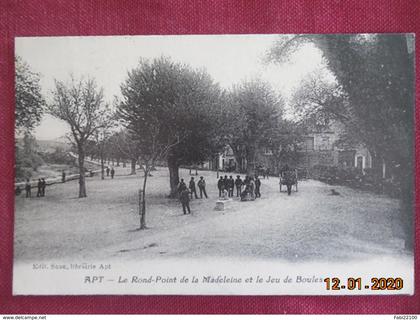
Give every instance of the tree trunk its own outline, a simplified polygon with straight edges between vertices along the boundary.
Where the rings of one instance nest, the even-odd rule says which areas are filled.
[[[141,209],[140,222],[140,230],[143,230],[147,228],[146,223],[146,199],[145,201],[146,194],[147,178],[149,174],[149,170],[148,166],[146,166],[144,172],[143,186],[142,193]]]
[[[130,175],[135,175],[136,173],[136,165],[137,159],[131,159],[131,171]]]
[[[178,190],[177,190],[179,182],[179,166],[176,160],[170,157],[169,156],[167,162],[169,171],[170,179],[170,198],[177,198],[178,196]]]
[[[85,152],[83,144],[79,144],[78,149],[78,156],[79,176],[79,198],[82,198],[87,197],[86,190],[85,177],[84,166]]]
[[[101,160],[100,158],[101,162],[101,179],[104,180],[105,174],[104,161],[103,152],[101,149]]]
[[[250,144],[247,148],[247,153],[246,157],[247,163],[246,171],[248,176],[252,176],[255,175],[255,168],[256,164],[255,161],[256,151],[257,149],[254,143],[250,143]]]
[[[236,171],[241,172],[243,172],[242,163],[242,156],[241,151],[238,151],[236,146],[232,144],[230,146],[233,152],[237,167],[236,166]]]

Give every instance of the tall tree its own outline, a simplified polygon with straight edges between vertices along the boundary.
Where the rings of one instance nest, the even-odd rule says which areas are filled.
[[[285,164],[287,164],[292,167],[296,167],[301,159],[300,147],[303,139],[304,129],[303,125],[289,120],[281,119],[279,125],[271,130],[267,135],[267,139],[264,143],[264,146],[270,150],[276,162],[276,168],[278,169]]]
[[[328,127],[330,120],[334,120],[342,122],[347,122],[351,120],[352,116],[347,97],[341,86],[334,80],[327,80],[319,70],[309,74],[301,82],[299,86],[292,95],[290,103],[295,122],[305,123],[313,129],[322,129]]]
[[[19,56],[15,56],[15,134],[21,136],[23,133],[23,149],[16,140],[15,147],[16,152],[15,157],[15,173],[17,178],[29,178],[31,174],[43,161],[33,148],[28,148],[28,144],[32,146],[36,145],[36,141],[31,132],[40,121],[44,111],[45,101],[41,93],[40,79],[40,75],[32,71],[27,63],[22,60]]]
[[[130,174],[135,176],[136,172],[136,165],[139,159],[140,155],[140,148],[132,133],[131,133],[126,129],[117,132],[112,136],[110,140],[111,144],[116,151],[119,152],[121,158],[130,160],[131,166],[131,170]]]
[[[137,68],[129,72],[127,80],[121,87],[123,99],[119,109],[119,115],[130,131],[142,145],[140,156],[145,157],[144,149],[156,149],[151,147],[152,143],[159,146],[158,150],[165,149],[164,153],[157,151],[161,158],[167,161],[170,177],[170,195],[174,197],[177,195],[177,186],[179,182],[179,166],[183,164],[189,164],[205,160],[214,150],[216,143],[215,135],[217,122],[217,116],[220,112],[219,100],[221,93],[218,85],[214,83],[210,76],[202,70],[193,70],[189,66],[173,62],[163,57],[152,61],[142,60]],[[148,140],[141,137],[145,132],[149,132],[146,136]]]
[[[113,145],[110,140],[112,135],[110,131],[111,126],[112,122],[110,121],[108,124],[98,129],[94,134],[95,144],[100,162],[101,168],[101,179],[104,180],[105,178],[105,159],[108,154],[109,148],[110,150],[113,146]],[[112,144],[112,147],[109,146]]]
[[[45,102],[41,93],[40,80],[40,75],[32,71],[27,63],[23,61],[20,57],[16,56],[15,61],[15,93],[16,103],[15,112],[16,120],[15,125],[17,131],[31,131],[40,121],[44,110]]]
[[[103,89],[98,89],[94,79],[80,80],[72,79],[70,83],[64,83],[56,80],[53,92],[52,102],[48,106],[48,112],[55,117],[64,121],[69,125],[71,132],[71,136],[78,152],[79,180],[79,198],[87,197],[86,189],[84,163],[86,152],[86,146],[89,140],[94,138],[94,134],[100,129],[108,126],[111,118],[111,111],[108,105],[104,102]]]
[[[284,105],[283,101],[272,89],[267,83],[257,80],[245,82],[233,89],[228,100],[224,114],[225,122],[223,133],[227,142],[231,147],[235,155],[237,162],[241,163],[240,158],[245,157],[247,164],[247,170],[248,174],[254,173],[256,163],[256,153],[259,146],[267,144],[274,131],[279,127]]]
[[[351,115],[347,119],[343,119],[343,123],[351,128],[354,134],[360,133],[360,139],[370,150],[376,160],[384,160],[395,168],[403,166],[411,167],[413,112],[414,101],[413,96],[413,54],[410,49],[410,36],[396,34],[394,35],[302,35],[283,38],[272,48],[271,57],[276,61],[281,61],[297,50],[301,45],[310,42],[315,44],[323,53],[327,67],[331,70],[348,99],[348,103],[337,103],[335,108],[322,108],[332,114],[344,114]]]

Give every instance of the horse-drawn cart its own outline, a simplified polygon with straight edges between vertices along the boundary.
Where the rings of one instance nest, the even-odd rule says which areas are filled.
[[[298,173],[297,169],[293,170],[289,170],[281,172],[280,177],[279,185],[280,187],[280,192],[282,192],[282,185],[285,185],[289,196],[291,193],[292,187],[294,184],[296,193],[298,190]]]

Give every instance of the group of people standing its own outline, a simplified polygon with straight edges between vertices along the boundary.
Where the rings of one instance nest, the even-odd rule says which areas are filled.
[[[261,197],[261,181],[257,175],[253,177],[247,176],[242,180],[240,175],[237,175],[236,179],[233,179],[233,175],[229,177],[227,175],[220,177],[217,184],[220,198],[225,197],[234,197],[234,190],[236,187],[236,196],[241,198],[242,201],[249,194],[253,199]],[[203,197],[208,198],[206,190],[206,182],[202,175],[197,183],[192,176],[187,187],[187,185],[184,179],[180,179],[177,190],[184,214],[191,213],[191,211],[189,203],[193,198],[198,199]],[[197,192],[197,185],[199,190],[199,198]]]
[[[45,196],[46,182],[44,178],[40,178],[38,179],[37,188],[37,197],[43,197]],[[29,179],[27,179],[25,185],[26,198],[30,198],[32,197],[31,190],[32,192],[32,187],[31,183]]]
[[[228,177],[226,174],[224,177],[222,175],[219,179],[217,185],[219,192],[219,197],[224,197],[224,194],[227,193],[227,197],[233,197],[234,191],[235,186],[236,188],[236,196],[242,199],[246,194],[250,194],[254,198],[261,197],[261,191],[260,193],[261,185],[261,181],[256,174],[254,177],[246,176],[243,181],[240,176],[241,175],[237,175],[235,181],[232,176]],[[244,188],[244,190],[241,189]]]
[[[182,205],[183,211],[184,214],[191,213],[190,207],[189,204],[190,198],[190,196],[192,200],[194,195],[196,200],[198,197],[196,189],[196,183],[194,179],[194,177],[191,177],[188,188],[187,186],[183,179],[181,179],[178,185],[178,190],[180,201]],[[197,184],[198,187],[200,192],[200,198],[203,198],[203,194],[206,198],[208,198],[206,190],[206,183],[204,179],[201,175],[200,179]]]
[[[106,169],[106,174],[109,178],[110,175],[112,180],[113,179],[115,174],[115,170],[114,167],[109,168],[108,166]]]

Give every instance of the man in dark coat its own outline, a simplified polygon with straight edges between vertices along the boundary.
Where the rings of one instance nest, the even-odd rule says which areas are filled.
[[[195,195],[195,199],[199,199],[198,198],[196,191],[196,187],[195,182],[193,177],[191,177],[191,179],[189,183],[189,187],[191,196],[191,200],[193,198],[193,194]]]
[[[180,194],[180,201],[182,205],[184,215],[187,214],[187,209],[189,214],[191,213],[191,212],[189,204],[190,199],[189,198],[189,192],[186,187],[185,189],[182,190]]]
[[[115,171],[113,167],[112,167],[110,172],[111,176],[111,179],[113,179],[115,174]]]
[[[184,181],[184,179],[181,179],[178,185],[178,188],[177,189],[179,194],[181,194],[182,191],[186,189],[187,189],[187,187]]]
[[[225,187],[225,183],[223,178],[222,175],[218,181],[218,184],[217,184],[219,192],[219,197],[222,197],[222,194]]]
[[[237,177],[235,180],[235,184],[237,193],[237,197],[240,197],[241,193],[242,184],[243,184],[242,180],[238,174]]]
[[[295,171],[291,170],[290,170],[283,172],[283,178],[287,187],[287,191],[288,195],[291,195],[292,185],[296,183],[296,175]]]
[[[228,177],[226,174],[224,177],[224,191],[225,189],[228,193],[229,187],[229,182]],[[223,195],[223,192],[222,193]]]
[[[204,194],[206,198],[208,198],[205,187],[206,187],[206,183],[202,175],[200,178],[200,179],[197,184],[199,188],[200,192],[200,198],[202,198]]]
[[[110,172],[110,168],[108,167],[107,166],[106,171],[107,176],[109,176]]]
[[[29,179],[26,180],[25,188],[26,194],[26,198],[31,198],[31,184]]]
[[[257,177],[259,176],[255,176],[255,197],[258,198],[256,197],[261,197],[260,189],[261,185],[261,180]]]
[[[15,196],[17,196],[21,194],[22,192],[21,188],[19,187],[21,186],[17,186],[15,189]]]
[[[234,185],[235,185],[234,180],[232,176],[230,176],[230,178],[228,180],[228,195],[229,197],[233,197]]]
[[[42,186],[43,184],[41,179],[39,177],[37,185],[37,197],[41,197],[42,195]]]
[[[281,176],[286,172],[290,170],[290,169],[287,163],[281,168],[280,173]]]

